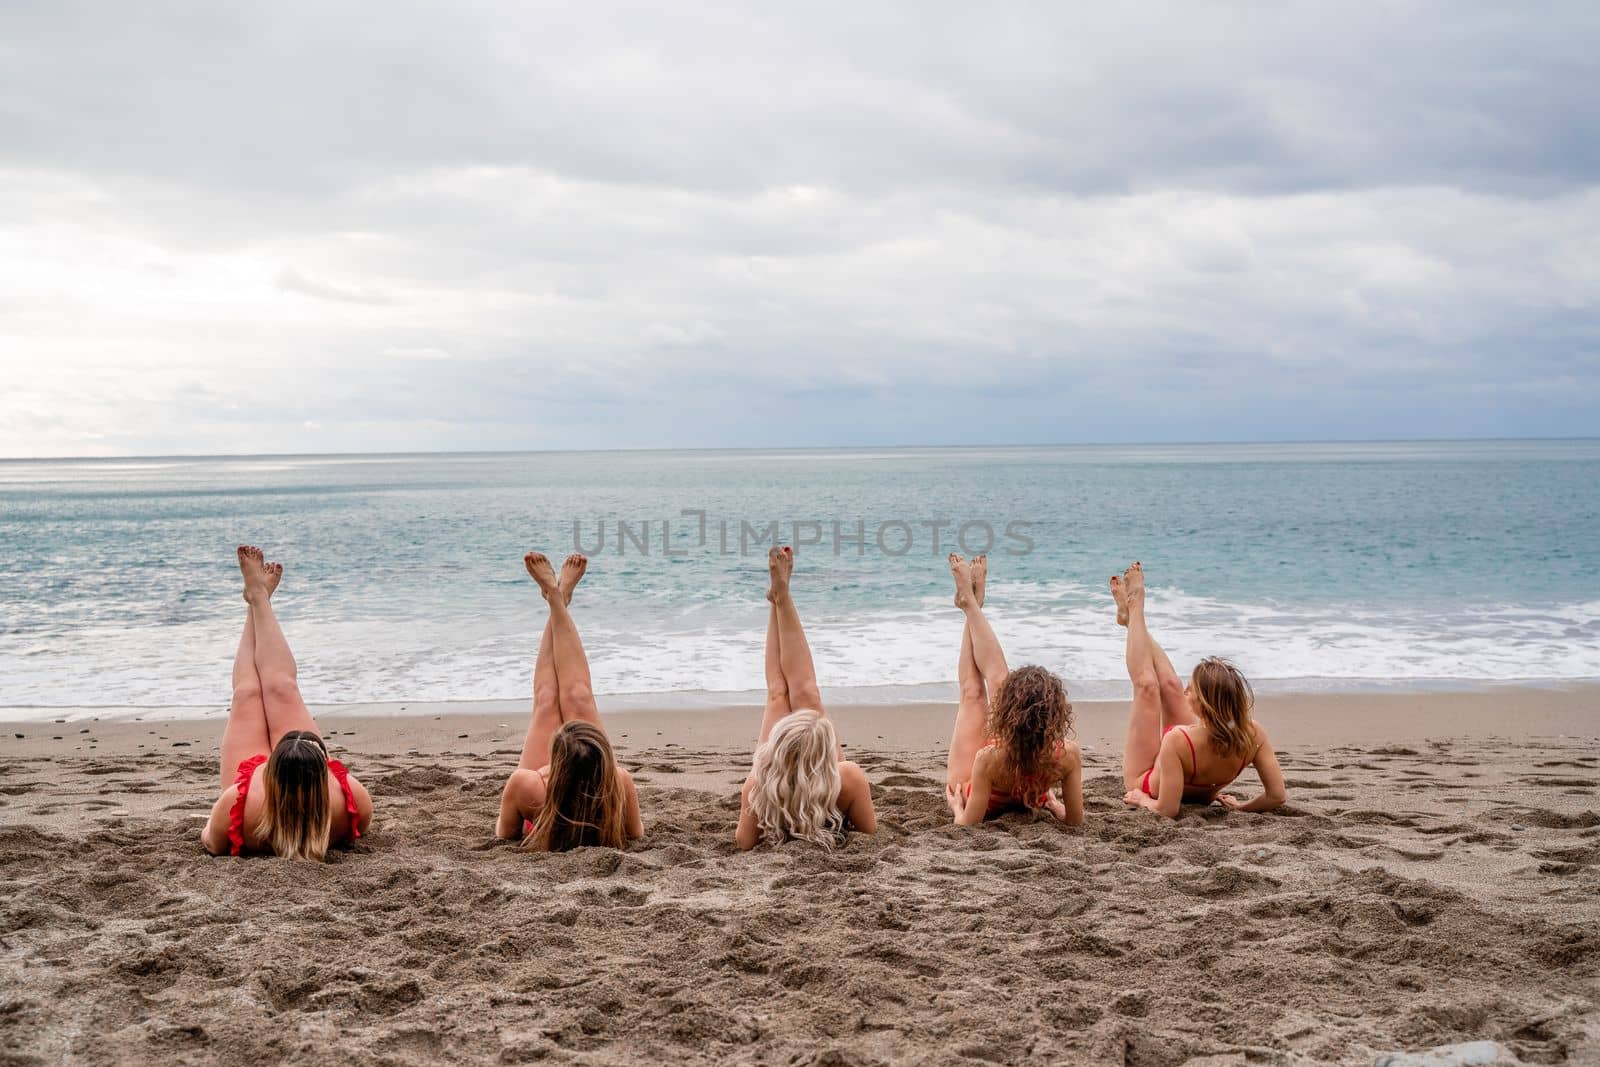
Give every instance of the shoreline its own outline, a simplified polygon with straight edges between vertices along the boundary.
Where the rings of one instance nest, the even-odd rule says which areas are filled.
[[[1565,708],[1573,701],[1586,702],[1600,717],[1600,679],[1516,679],[1485,681],[1435,679],[1425,681],[1395,680],[1369,687],[1365,682],[1315,689],[1279,688],[1272,679],[1255,686],[1258,708],[1340,707],[1354,710],[1363,704],[1384,705],[1415,700],[1429,706],[1441,701],[1462,701],[1472,707],[1485,700],[1505,700],[1520,708],[1537,699]],[[83,722],[218,722],[226,718],[227,704],[113,705],[0,705],[0,727]],[[604,715],[684,716],[759,713],[761,692],[754,690],[718,692],[686,691],[666,693],[596,694]],[[485,699],[330,702],[308,702],[308,707],[318,718],[427,718],[443,714],[497,716],[528,713],[529,697]],[[828,708],[888,714],[954,704],[954,682],[947,686],[822,688],[823,698]],[[1078,713],[1113,707],[1128,708],[1128,696],[1072,698]],[[907,694],[876,700],[871,694],[895,692]],[[948,689],[952,696],[922,694],[938,688]]]
[[[1288,768],[1297,750],[1454,740],[1521,742],[1534,739],[1571,739],[1600,744],[1600,684],[1556,689],[1516,685],[1469,692],[1268,695],[1258,698],[1256,712]],[[501,755],[513,764],[529,722],[529,701],[311,705],[332,749],[359,756]],[[0,731],[8,755],[52,758],[181,750],[186,755],[214,755],[225,717],[223,709],[88,709],[52,709],[50,718],[16,719],[0,708]],[[757,702],[700,708],[614,708],[601,698],[602,715],[620,757],[647,747],[667,746],[714,750],[748,758],[763,709]],[[947,701],[894,704],[826,704],[847,751],[906,752],[938,759],[947,748],[955,703]],[[1114,760],[1124,745],[1129,701],[1078,701],[1074,703],[1074,736],[1087,754]]]

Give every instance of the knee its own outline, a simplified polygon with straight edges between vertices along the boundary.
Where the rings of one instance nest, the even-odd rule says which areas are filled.
[[[535,717],[557,717],[559,713],[559,703],[555,687],[549,687],[536,692],[533,707],[533,713]]]
[[[1170,676],[1161,680],[1159,690],[1164,701],[1169,702],[1176,701],[1181,702],[1184,697],[1184,684],[1175,677]]]
[[[562,704],[569,712],[593,704],[593,694],[590,686],[585,683],[562,683],[560,690],[560,700]]]
[[[987,697],[985,685],[981,678],[961,680],[959,692],[960,700],[964,703],[973,702],[986,703]]]
[[[822,704],[819,688],[813,685],[807,685],[793,689],[790,693],[791,707],[796,710],[821,710]]]
[[[259,681],[253,680],[234,686],[232,694],[232,706],[236,708],[250,704],[261,704],[263,699],[262,687]]]
[[[1161,684],[1153,668],[1135,673],[1132,677],[1133,688],[1136,697],[1159,700],[1161,691]]]
[[[789,695],[787,684],[782,681],[767,684],[767,703],[787,702]]]
[[[261,690],[265,700],[274,703],[287,703],[299,701],[300,695],[296,679],[290,674],[272,674],[261,677]]]

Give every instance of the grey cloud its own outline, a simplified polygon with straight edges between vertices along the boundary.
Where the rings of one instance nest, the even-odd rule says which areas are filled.
[[[1031,441],[1583,431],[1594,426],[1600,343],[1600,129],[1589,58],[1600,45],[1600,10],[1583,3],[1520,9],[1490,4],[1117,6],[826,5],[780,10],[472,4],[405,12],[384,5],[155,4],[130,7],[72,3],[0,9],[0,362],[22,385],[0,401],[0,450],[229,450]],[[245,382],[241,366],[280,372]]]

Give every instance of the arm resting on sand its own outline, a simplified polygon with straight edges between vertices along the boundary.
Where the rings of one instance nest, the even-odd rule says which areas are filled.
[[[1287,800],[1286,783],[1275,753],[1264,731],[1258,727],[1260,742],[1253,763],[1263,785],[1263,793],[1246,803],[1229,794],[1221,794],[1215,799],[1229,809],[1247,812],[1266,812],[1281,807]]]
[[[753,787],[753,778],[747,778],[741,790],[740,815],[735,835],[736,846],[741,850],[750,850],[759,842],[760,836],[759,825],[749,803],[749,797]]]
[[[982,749],[973,762],[972,776],[964,806],[955,819],[957,825],[971,826],[980,825],[984,820],[992,792],[991,771],[992,749]]]
[[[625,794],[626,812],[625,810],[626,835],[629,840],[635,840],[644,837],[644,827],[636,786],[629,772],[619,767],[618,772]]]
[[[1066,741],[1061,762],[1062,773],[1061,784],[1061,811],[1052,811],[1065,825],[1082,826],[1084,819],[1081,752],[1075,742]]]
[[[237,786],[230,786],[222,792],[215,804],[206,823],[202,829],[201,842],[206,851],[212,855],[227,854],[230,850],[228,831],[232,807],[237,797]]]
[[[1124,801],[1130,806],[1144,808],[1168,818],[1176,818],[1181,808],[1185,771],[1176,741],[1180,732],[1175,730],[1168,734],[1159,751],[1156,763],[1157,773],[1154,777],[1160,794],[1158,798],[1153,798],[1144,793],[1142,789],[1132,789],[1125,794]]]
[[[841,761],[839,767],[841,778],[841,809],[847,825],[862,833],[875,833],[877,826],[876,815],[872,800],[870,784],[864,771],[852,761]]]

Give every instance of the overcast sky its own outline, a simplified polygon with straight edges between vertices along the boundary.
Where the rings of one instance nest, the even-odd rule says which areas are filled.
[[[870,4],[718,5],[269,3],[0,3],[0,456],[423,449],[1079,442],[1596,434],[1600,418],[1600,3],[1469,3],[1072,5]]]

